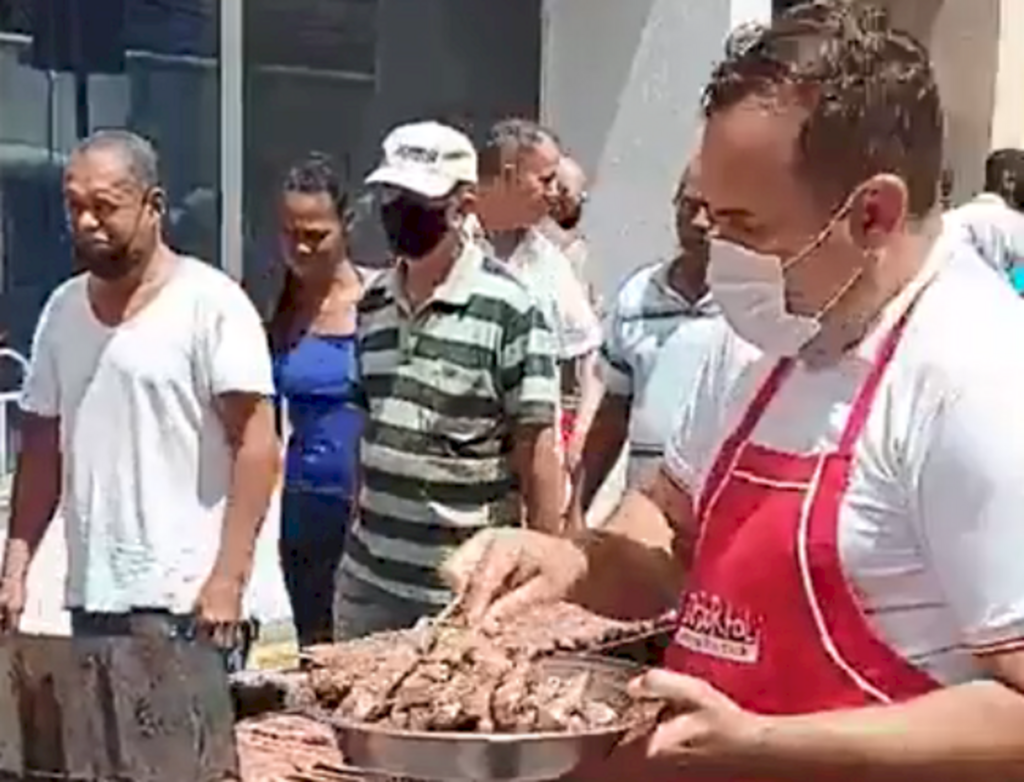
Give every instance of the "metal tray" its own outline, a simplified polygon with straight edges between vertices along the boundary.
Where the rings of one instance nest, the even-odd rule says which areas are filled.
[[[538,782],[558,779],[586,761],[600,760],[608,755],[634,725],[627,723],[607,729],[574,733],[481,734],[475,733],[413,732],[366,724],[355,724],[329,719],[338,736],[340,749],[347,762],[369,772],[430,782]],[[591,673],[590,687],[596,696],[625,708],[632,702],[625,688],[629,680],[643,671],[642,667],[625,661],[606,658],[560,655],[538,661],[538,666],[550,674],[568,676],[584,672]]]

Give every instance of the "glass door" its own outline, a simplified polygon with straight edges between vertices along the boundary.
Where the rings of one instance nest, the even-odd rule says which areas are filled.
[[[162,174],[169,197],[168,231],[173,244],[212,263],[220,264],[220,42],[219,0],[8,0],[0,5],[0,352],[0,384],[0,476],[11,469],[15,452],[13,397],[21,382],[20,358],[28,356],[36,321],[47,297],[72,271],[70,246],[61,194],[62,169],[68,154],[83,134],[102,127],[127,127],[153,140],[161,156]]]

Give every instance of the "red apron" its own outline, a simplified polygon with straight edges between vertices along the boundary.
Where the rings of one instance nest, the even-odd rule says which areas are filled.
[[[838,512],[850,478],[854,451],[885,373],[922,290],[884,338],[869,374],[856,396],[835,452],[802,456],[770,450],[749,441],[754,428],[793,366],[791,358],[781,361],[770,374],[732,435],[722,444],[697,506],[701,531],[688,590],[682,595],[680,626],[666,657],[666,667],[706,680],[746,709],[763,714],[797,714],[905,700],[939,688],[939,683],[901,657],[877,636],[864,614],[854,586],[845,578],[838,546]]]

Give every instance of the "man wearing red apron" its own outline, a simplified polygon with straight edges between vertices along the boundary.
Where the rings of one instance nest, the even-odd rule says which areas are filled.
[[[665,659],[666,667],[700,678],[729,694],[738,705],[765,714],[800,714],[838,707],[885,703],[927,693],[939,686],[931,677],[894,653],[871,629],[843,573],[838,542],[839,508],[848,486],[855,447],[872,408],[879,387],[921,293],[917,292],[893,327],[887,333],[854,402],[835,451],[819,454],[786,454],[750,442],[752,432],[792,368],[792,358],[778,361],[715,458],[697,508],[701,533],[680,612],[680,626]]]
[[[792,8],[765,28],[747,30],[731,41],[705,92],[700,187],[714,227],[708,284],[732,329],[712,350],[667,445],[662,470],[644,491],[630,493],[605,527],[566,540],[515,530],[490,533],[467,544],[449,563],[449,575],[466,588],[470,617],[490,622],[541,601],[568,599],[617,617],[650,617],[676,604],[680,620],[662,670],[648,672],[631,685],[635,695],[660,699],[667,705],[655,727],[599,764],[576,770],[574,780],[785,780],[1024,780],[1024,411],[1023,307],[955,236],[940,236],[936,210],[942,159],[942,108],[926,51],[864,4],[824,0]]]

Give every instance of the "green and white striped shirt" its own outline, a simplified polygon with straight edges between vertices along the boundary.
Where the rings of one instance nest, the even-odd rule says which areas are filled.
[[[447,278],[428,301],[413,311],[402,293],[401,266],[384,274],[368,289],[359,308],[360,363],[368,410],[361,447],[362,485],[359,514],[348,540],[342,568],[347,577],[368,583],[400,599],[423,605],[426,614],[452,599],[439,577],[438,568],[451,552],[483,527],[519,523],[522,503],[511,466],[514,430],[521,425],[554,425],[558,397],[553,336],[525,287],[499,262],[486,256],[475,243],[467,243]]]

